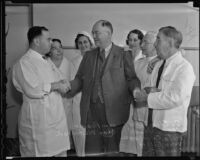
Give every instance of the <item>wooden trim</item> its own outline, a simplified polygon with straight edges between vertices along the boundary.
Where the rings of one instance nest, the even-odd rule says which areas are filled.
[[[192,51],[193,50],[198,51],[199,49],[199,47],[181,47],[181,49],[187,50],[191,50]],[[63,49],[77,49],[73,46],[63,46]]]
[[[181,47],[181,49],[188,50],[199,50],[199,47]]]

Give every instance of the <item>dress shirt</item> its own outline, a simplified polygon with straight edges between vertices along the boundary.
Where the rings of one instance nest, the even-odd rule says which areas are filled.
[[[112,47],[112,43],[107,47],[105,49],[105,58],[107,58],[109,54]]]
[[[187,129],[187,112],[189,104],[191,98],[191,94],[193,86],[195,79],[195,75],[191,64],[184,58],[182,56],[178,51],[177,53],[167,59],[164,68],[160,81],[158,88],[162,90],[160,92],[150,93],[147,100],[149,108],[153,108],[153,126],[165,131],[172,131],[185,132]],[[152,77],[151,83],[156,84],[156,82],[158,70],[163,61],[159,61],[156,65],[152,73],[153,75],[157,75]]]

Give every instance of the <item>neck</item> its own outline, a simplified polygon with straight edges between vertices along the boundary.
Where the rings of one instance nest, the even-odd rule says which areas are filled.
[[[113,43],[110,41],[99,48],[104,49],[106,48]]]
[[[149,54],[146,55],[146,57],[152,57],[156,55],[156,50],[152,50]]]
[[[173,48],[169,51],[168,56],[166,59],[167,59],[174,55],[178,50],[179,49]]]
[[[135,56],[139,54],[140,50],[140,48],[134,48],[133,47],[132,52]]]
[[[30,48],[31,49],[42,55],[44,55],[38,47],[31,45]]]

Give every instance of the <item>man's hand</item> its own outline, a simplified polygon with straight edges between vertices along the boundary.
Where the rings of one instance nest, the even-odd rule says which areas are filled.
[[[134,98],[136,102],[146,102],[147,100],[147,96],[148,96],[145,90],[140,90],[140,92],[136,91],[138,92],[135,92]]]
[[[52,85],[51,89],[52,91],[56,91],[62,94],[64,94],[70,90],[71,89],[71,85],[70,85],[69,81],[65,80],[61,80],[57,82],[54,82],[50,85]]]

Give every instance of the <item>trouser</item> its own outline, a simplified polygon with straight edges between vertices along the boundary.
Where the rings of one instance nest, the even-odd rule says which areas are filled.
[[[144,130],[144,134],[143,149],[142,156],[181,156],[181,145],[183,133],[177,132],[175,132],[163,131],[157,128],[150,126],[146,126]]]
[[[86,156],[96,156],[94,155],[101,156],[116,156],[119,151],[119,144],[121,136],[121,132],[123,125],[121,125],[114,127],[109,126],[109,125],[106,118],[105,107],[98,99],[96,103],[91,103],[89,111],[88,110],[86,129],[86,133],[85,152]]]

